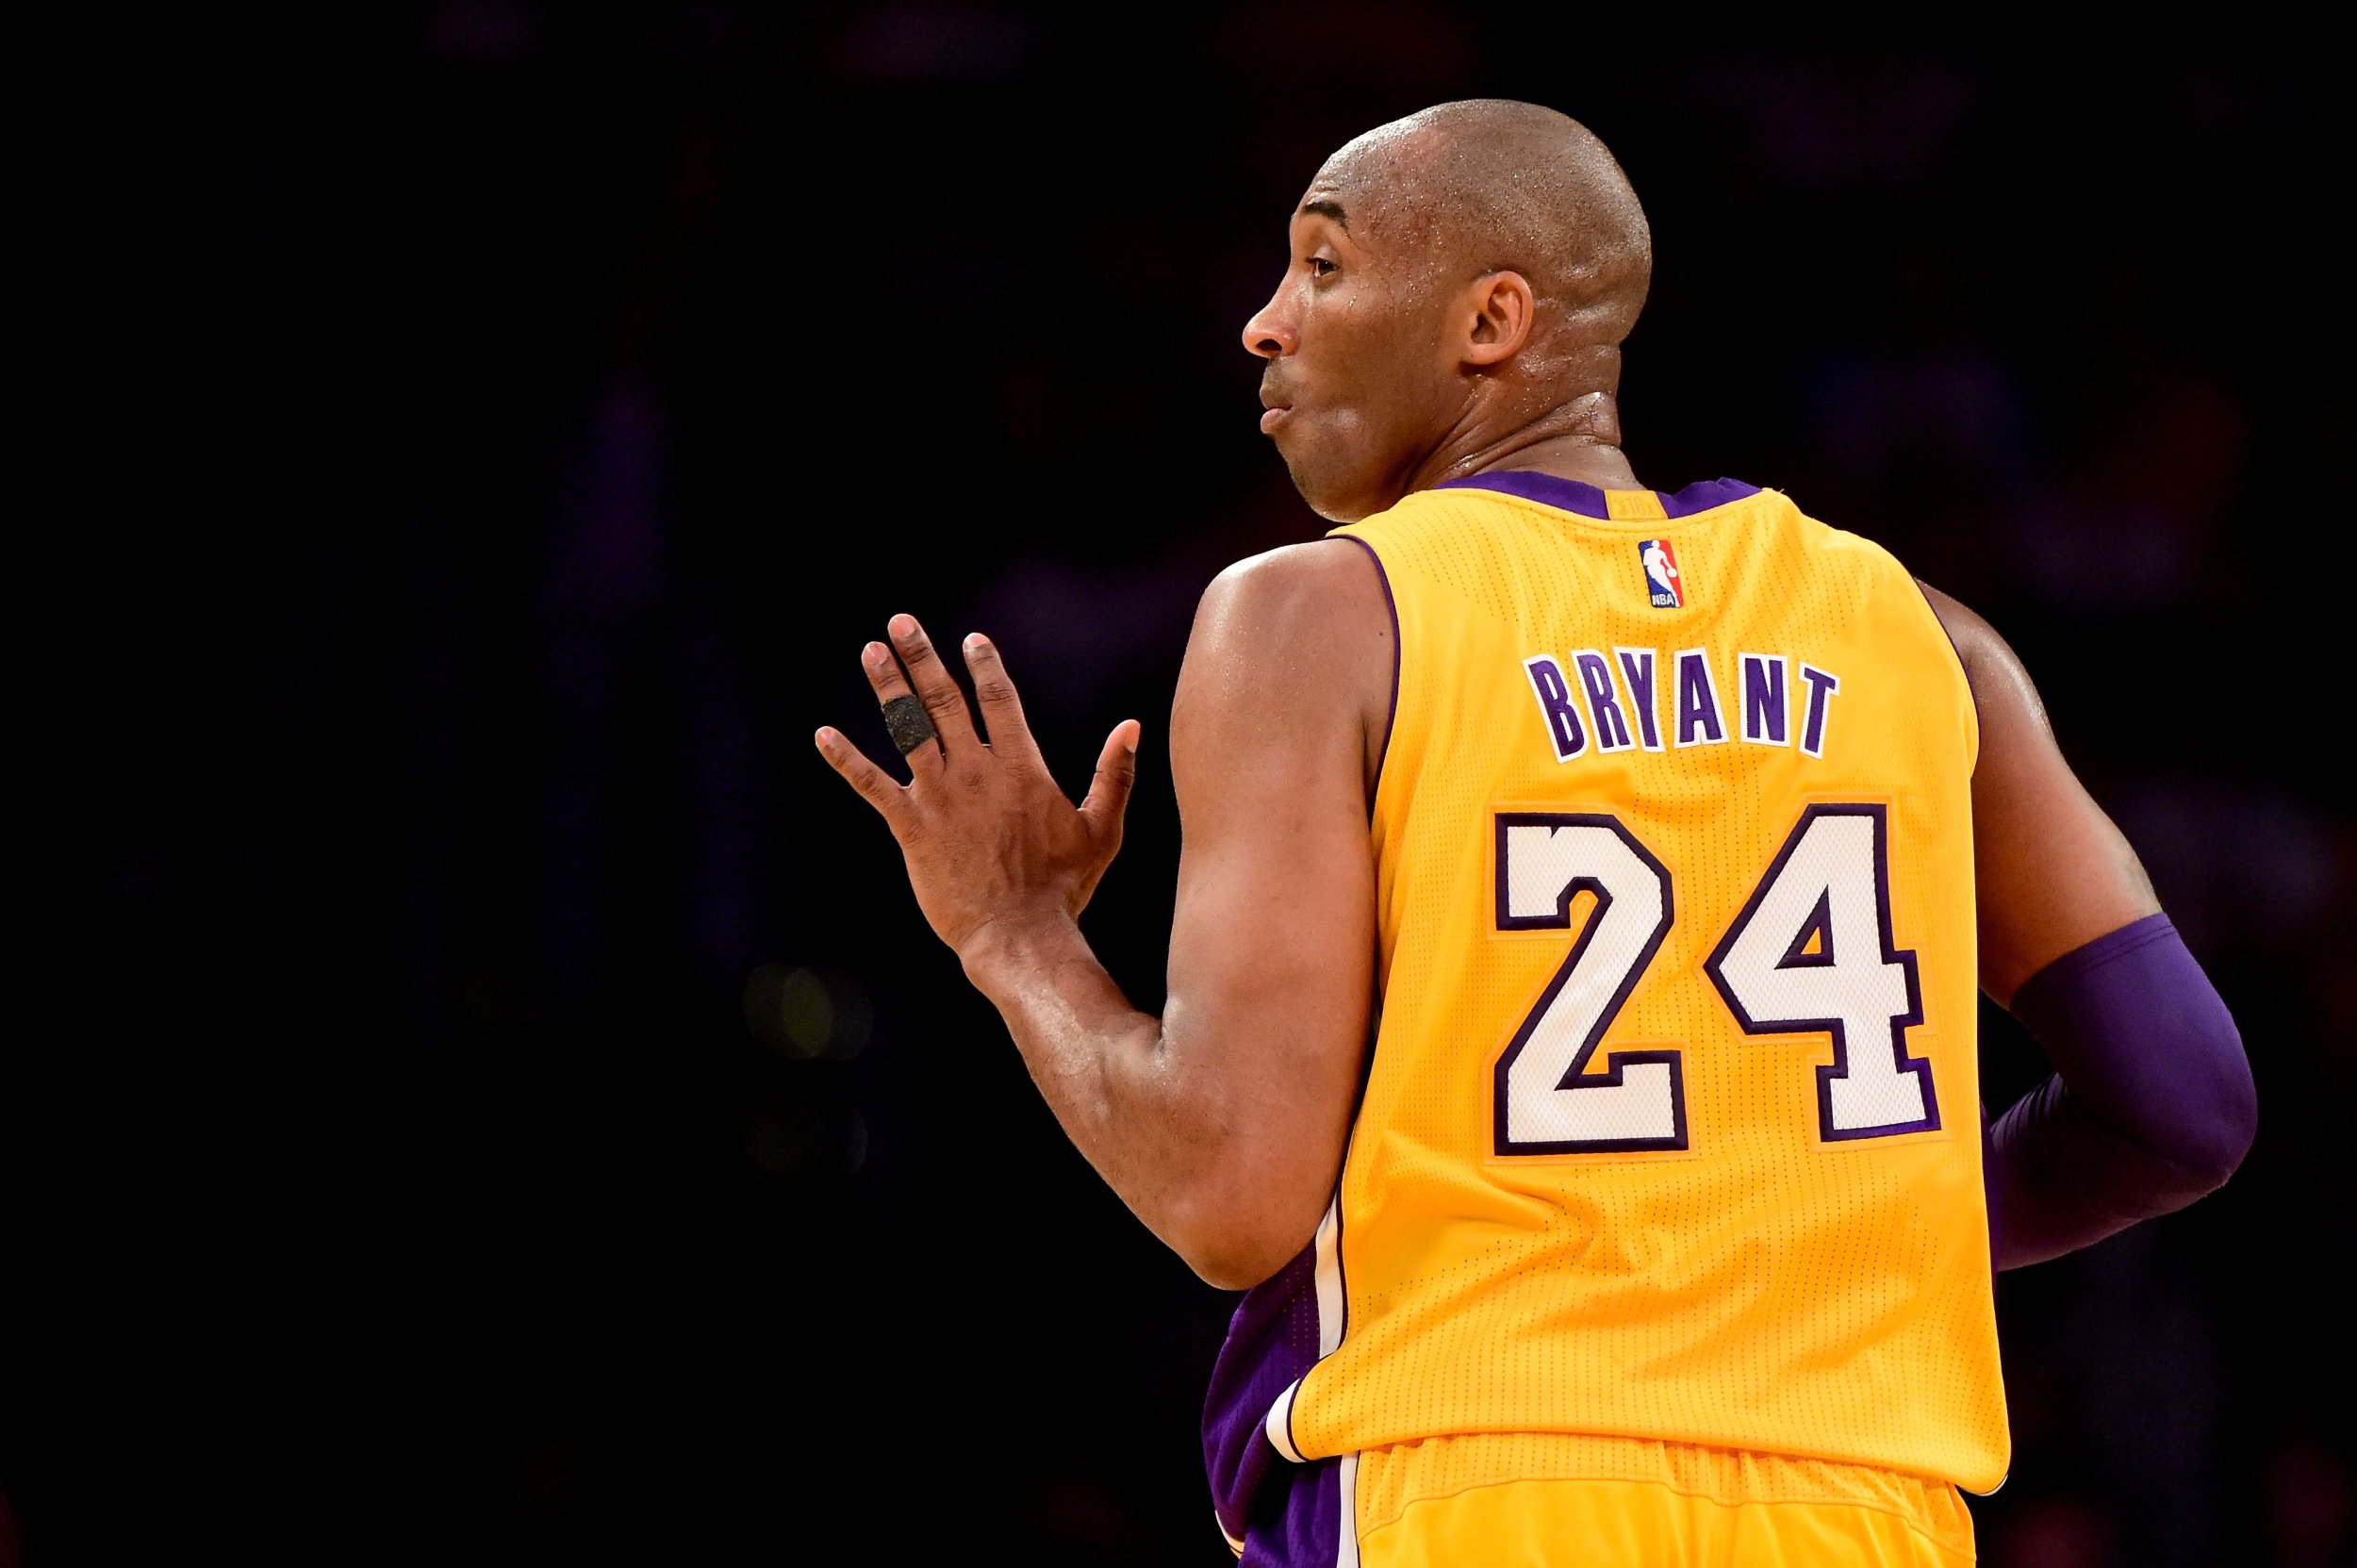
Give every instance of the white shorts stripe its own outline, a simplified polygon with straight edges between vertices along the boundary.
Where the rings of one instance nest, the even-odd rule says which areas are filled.
[[[1356,1496],[1359,1454],[1354,1451],[1341,1456],[1338,1467],[1340,1496],[1337,1568],[1359,1568],[1360,1559],[1357,1522]]]
[[[1340,1229],[1339,1190],[1318,1226],[1315,1237],[1315,1289],[1318,1316],[1318,1352],[1321,1359],[1333,1353],[1339,1346],[1343,1332],[1345,1306],[1339,1248]]]
[[[1294,1463],[1304,1462],[1303,1457],[1294,1446],[1290,1431],[1290,1414],[1298,1385],[1297,1380],[1287,1386],[1273,1403],[1264,1421],[1264,1428],[1269,1440],[1282,1457]]]

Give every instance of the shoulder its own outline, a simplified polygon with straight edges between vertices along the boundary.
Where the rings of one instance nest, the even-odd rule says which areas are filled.
[[[1986,714],[1993,707],[2003,711],[2022,707],[2042,718],[2042,709],[2025,666],[2001,635],[1985,619],[1950,595],[1918,579],[1917,584],[1953,643],[1978,706]]]
[[[1196,615],[1195,640],[1294,644],[1307,652],[1343,639],[1390,634],[1389,595],[1383,573],[1372,550],[1354,538],[1331,536],[1279,548],[1238,561],[1222,571],[1206,589]]]
[[[1917,586],[1956,647],[1958,654],[1970,669],[1976,655],[1984,654],[1990,642],[2003,646],[1994,630],[1985,619],[1950,595],[1918,578]]]
[[[1281,548],[1237,562],[1219,574],[1206,590],[1198,609],[1174,703],[1173,761],[1200,726],[1215,733],[1242,723],[1276,751],[1335,742],[1361,756],[1369,789],[1380,763],[1396,671],[1397,636],[1387,582],[1371,551],[1351,537],[1328,537]]]
[[[1832,567],[1860,596],[1887,596],[1911,603],[1919,612],[1928,603],[1935,616],[1945,620],[1943,603],[1954,603],[1917,577],[1901,558],[1878,539],[1815,517],[1782,492],[1762,489],[1752,516],[1764,536]]]
[[[1346,535],[1332,535],[1283,546],[1233,562],[1216,576],[1206,594],[1288,595],[1303,591],[1326,591],[1347,587],[1362,577],[1372,581],[1379,577],[1373,568],[1374,553],[1364,542]]]

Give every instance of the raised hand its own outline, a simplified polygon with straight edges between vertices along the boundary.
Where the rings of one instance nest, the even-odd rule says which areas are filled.
[[[982,743],[961,690],[915,618],[898,614],[888,624],[891,646],[872,641],[863,651],[863,665],[912,773],[904,786],[831,726],[817,730],[816,742],[824,758],[883,818],[899,843],[920,908],[937,934],[962,956],[990,928],[1078,917],[1121,844],[1126,805],[1134,783],[1140,726],[1126,719],[1107,737],[1088,796],[1076,809],[1046,767],[996,647],[977,633],[965,640],[964,652],[990,742]]]

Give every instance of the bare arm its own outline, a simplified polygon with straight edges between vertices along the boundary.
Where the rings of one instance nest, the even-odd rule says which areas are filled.
[[[1964,662],[1981,717],[1982,744],[1972,787],[1983,987],[2028,1026],[2056,1070],[1989,1129],[1986,1180],[1995,1263],[2002,1269],[2060,1256],[2140,1221],[2179,1209],[2226,1181],[2255,1134],[2255,1090],[2232,1016],[2166,917],[2133,850],[2062,759],[2026,671],[1993,629],[1954,601],[1927,589]]]
[[[1925,591],[1954,643],[1972,687],[1980,719],[1981,744],[1972,787],[1982,985],[2000,1005],[2009,1004],[2021,983],[2059,957],[2161,908],[2148,878],[2128,841],[2085,789],[2060,752],[2037,692],[2020,660],[1986,620],[1949,596],[1926,586]]]
[[[1165,1009],[1160,1019],[1132,1008],[1089,949],[1076,919],[1118,843],[1120,812],[1134,770],[1135,730],[1126,723],[1109,740],[1090,799],[1075,811],[1046,774],[995,649],[969,638],[967,655],[993,745],[981,747],[955,686],[913,620],[895,619],[892,637],[942,737],[938,755],[920,747],[902,787],[831,730],[820,732],[821,751],[892,825],[926,916],[1003,1016],[1041,1091],[1075,1145],[1138,1216],[1211,1283],[1241,1289],[1272,1275],[1310,1239],[1340,1166],[1372,1004],[1376,897],[1366,809],[1371,757],[1388,714],[1393,635],[1378,577],[1362,550],[1341,540],[1283,549],[1229,569],[1204,597],[1182,671],[1172,721],[1172,764],[1184,831]],[[867,666],[881,700],[905,692],[888,655],[871,644]]]

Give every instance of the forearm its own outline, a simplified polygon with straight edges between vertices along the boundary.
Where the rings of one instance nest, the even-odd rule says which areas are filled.
[[[2153,1152],[2088,1115],[2058,1076],[2052,1076],[2012,1107],[1992,1129],[1987,1183],[1996,1265],[2000,1270],[2038,1263],[2077,1250],[2144,1220],[2184,1208],[2219,1184],[2215,1173],[2187,1168]]]
[[[977,635],[964,644],[989,743],[922,628],[903,615],[861,657],[911,774],[903,785],[831,727],[815,737],[828,762],[886,821],[902,851],[920,911],[1002,1015],[1047,1102],[1076,1147],[1139,1217],[1211,1283],[1242,1289],[1272,1275],[1308,1243],[1331,1196],[1354,1105],[1372,992],[1374,880],[1365,818],[1370,715],[1388,695],[1390,613],[1366,553],[1339,543],[1277,553],[1206,599],[1211,632],[1191,647],[1174,709],[1172,771],[1187,836],[1172,933],[1169,999],[1160,1020],[1132,1007],[1090,950],[1075,922],[1120,845],[1123,809],[1135,783],[1139,725],[1125,719],[1109,735],[1086,798],[1076,809],[1047,770],[995,646]],[[1344,610],[1361,635],[1341,637],[1324,617]],[[1333,701],[1357,675],[1356,702]]]
[[[961,955],[968,979],[997,1008],[1039,1090],[1072,1143],[1143,1223],[1200,1270],[1208,1242],[1203,1211],[1215,1188],[1229,1132],[1221,1105],[1165,1041],[1162,1020],[1132,1006],[1093,952],[1074,921],[1060,917],[986,932]]]
[[[2020,1266],[2085,1246],[2139,1220],[2175,1211],[2221,1184],[2237,1165],[2255,1131],[2255,1098],[2246,1059],[2230,1015],[2164,916],[2153,916],[2088,944],[2033,977],[2013,999],[2013,1009],[2046,1050],[2056,1073],[2001,1116],[1989,1135],[1987,1186],[1998,1268]]]

